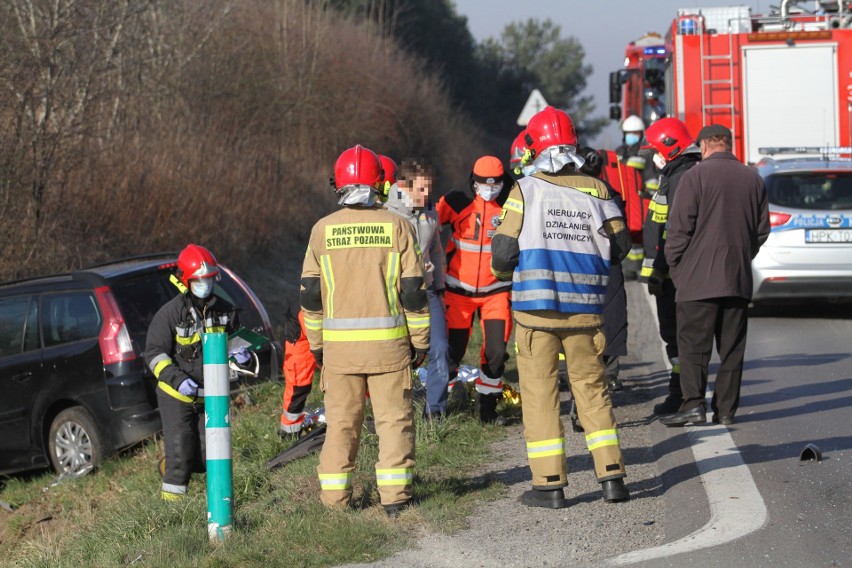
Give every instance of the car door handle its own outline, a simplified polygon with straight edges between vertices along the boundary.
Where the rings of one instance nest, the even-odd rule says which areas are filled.
[[[12,379],[16,381],[24,381],[32,377],[33,373],[29,371],[25,371],[16,374],[12,376]]]

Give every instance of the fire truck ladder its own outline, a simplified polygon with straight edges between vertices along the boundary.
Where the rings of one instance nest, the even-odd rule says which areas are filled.
[[[705,31],[705,17],[701,15],[695,17],[699,35],[701,93],[702,127],[713,122],[711,115],[728,113],[730,117],[730,128],[734,143],[737,137],[735,114],[735,94],[736,84],[734,80],[734,36],[732,23],[739,19],[729,19],[727,32],[728,46],[727,53],[711,53],[709,35]],[[715,62],[727,62],[727,78],[708,79],[710,66]],[[729,98],[729,103],[714,103],[715,98],[712,94],[716,86],[728,86]]]

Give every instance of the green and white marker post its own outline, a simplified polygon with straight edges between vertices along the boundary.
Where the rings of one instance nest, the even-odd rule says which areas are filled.
[[[205,412],[208,522],[208,535],[211,542],[223,541],[231,531],[233,519],[232,511],[233,495],[231,432],[229,412],[230,393],[227,348],[228,337],[226,333],[204,333],[202,337]]]

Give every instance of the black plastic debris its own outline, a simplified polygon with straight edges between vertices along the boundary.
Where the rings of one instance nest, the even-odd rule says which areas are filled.
[[[816,461],[818,462],[822,460],[822,452],[819,447],[812,443],[810,443],[805,446],[801,452],[800,457],[800,461]]]

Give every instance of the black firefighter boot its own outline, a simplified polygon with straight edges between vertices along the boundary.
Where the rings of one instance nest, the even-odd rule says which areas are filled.
[[[668,387],[668,396],[661,402],[654,406],[653,412],[658,415],[665,415],[677,413],[683,401],[682,392],[680,382],[680,374],[672,372]]]
[[[608,502],[619,502],[629,500],[629,492],[624,482],[623,478],[615,478],[617,479],[606,480],[601,483],[604,501]]]
[[[564,495],[564,490],[561,488],[546,490],[533,489],[524,492],[521,497],[521,502],[525,505],[531,507],[540,507],[554,509],[558,509],[567,507],[568,503]]]
[[[498,414],[496,410],[497,404],[502,397],[502,393],[488,394],[484,394],[476,392],[476,406],[480,422],[488,424],[494,424],[502,426],[506,424],[506,418]]]

